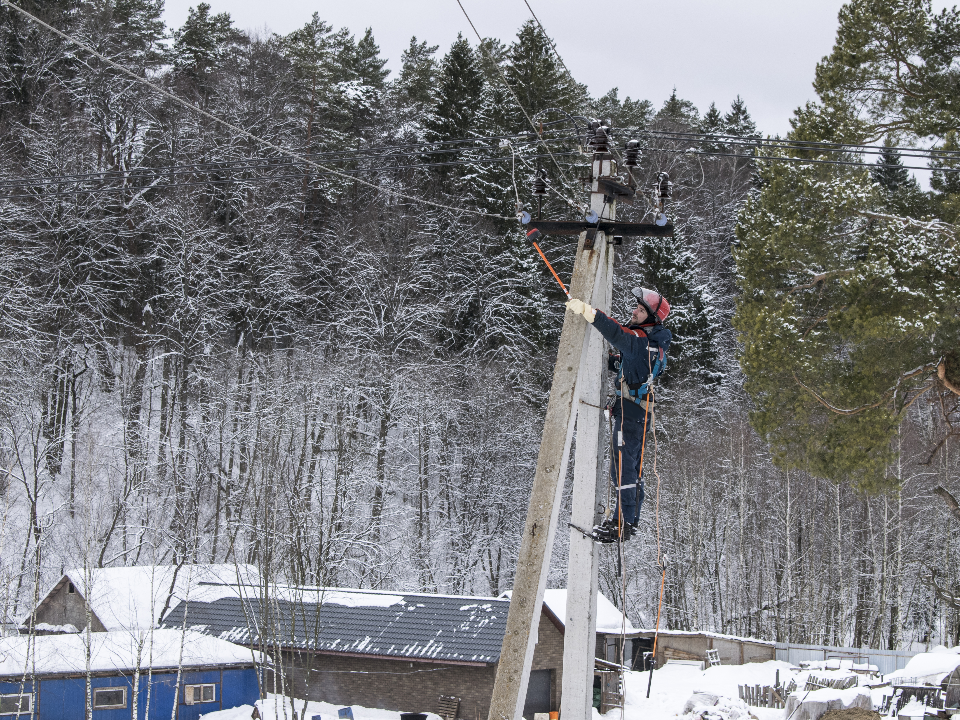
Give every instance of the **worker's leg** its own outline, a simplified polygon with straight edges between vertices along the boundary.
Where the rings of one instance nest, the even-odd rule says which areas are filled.
[[[636,525],[644,498],[643,482],[641,477],[644,427],[645,429],[643,410],[628,412],[625,420],[621,421],[620,413],[616,413],[614,419],[614,457],[611,466],[611,476],[614,486],[619,488],[618,513],[622,511],[622,522],[632,525]],[[622,428],[622,436],[618,433]],[[615,514],[614,518],[620,517]]]

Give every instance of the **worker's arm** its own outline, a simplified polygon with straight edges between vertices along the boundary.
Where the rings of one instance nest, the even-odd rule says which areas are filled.
[[[645,355],[647,351],[648,341],[646,334],[641,330],[636,330],[624,327],[601,311],[596,310],[593,325],[609,343],[622,352],[629,355]]]

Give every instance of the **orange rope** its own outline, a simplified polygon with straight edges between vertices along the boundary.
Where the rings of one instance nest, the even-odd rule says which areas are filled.
[[[534,240],[532,243],[554,277],[560,285],[563,291],[567,295],[568,299],[570,297],[569,292],[548,260],[537,243]]]

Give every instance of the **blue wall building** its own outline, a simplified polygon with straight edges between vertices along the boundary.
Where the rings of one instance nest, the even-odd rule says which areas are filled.
[[[197,720],[202,714],[254,703],[261,697],[259,678],[262,664],[260,653],[192,631],[161,630],[57,635],[31,637],[19,636],[0,639],[0,720],[83,720],[90,701],[94,720],[127,720],[132,717],[135,683],[137,687],[137,718],[144,720],[169,720],[175,705],[177,720]],[[88,674],[91,688],[87,692]]]

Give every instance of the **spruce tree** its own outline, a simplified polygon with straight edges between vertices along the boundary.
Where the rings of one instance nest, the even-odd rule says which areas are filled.
[[[509,49],[509,61],[504,74],[526,113],[530,118],[546,108],[561,108],[572,114],[582,114],[587,98],[586,88],[572,79],[559,64],[550,43],[533,20],[527,20],[521,28]],[[531,128],[520,109],[515,107],[510,109],[513,114],[513,132],[525,131]]]
[[[698,124],[697,129],[700,133],[713,136],[726,134],[727,129],[723,116],[717,108],[714,102],[711,102],[710,107]],[[727,147],[720,139],[704,139],[701,143],[701,149],[706,152],[725,152]]]
[[[723,116],[723,126],[726,133],[732,135],[745,138],[757,136],[758,132],[755,122],[752,119],[742,98],[738,95],[731,104],[731,109]]]
[[[670,96],[665,102],[656,116],[657,120],[664,121],[689,128],[693,128],[697,126],[699,122],[699,112],[696,107],[691,101],[679,98],[675,87]]]
[[[955,223],[960,219],[960,156],[940,156],[931,161],[930,166],[932,171],[930,183],[932,191],[931,203],[938,215],[948,222]],[[956,131],[950,131],[945,137],[939,149],[949,152],[960,152],[960,145]]]
[[[888,212],[913,217],[921,217],[929,210],[929,204],[917,181],[903,165],[900,153],[892,147],[892,143],[888,140],[881,149],[880,153],[870,172],[872,180],[879,187]]]
[[[591,102],[590,107],[592,115],[597,118],[610,119],[613,128],[644,128],[653,116],[653,104],[646,100],[633,100],[629,96],[621,102],[618,97],[618,88],[615,87],[603,96]]]

